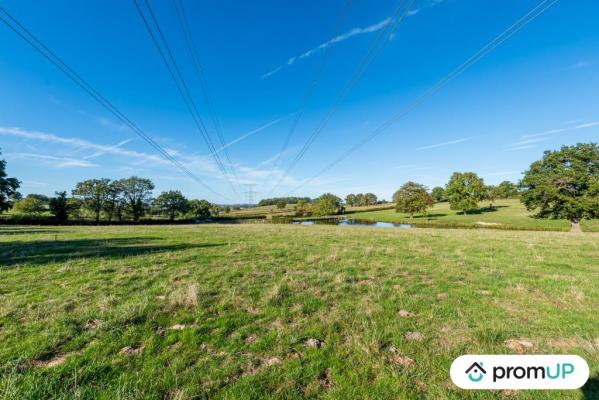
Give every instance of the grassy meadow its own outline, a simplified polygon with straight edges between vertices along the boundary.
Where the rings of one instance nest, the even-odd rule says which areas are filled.
[[[0,399],[76,398],[93,399],[180,399],[203,398],[232,399],[366,398],[371,399],[558,399],[591,399],[599,397],[599,264],[599,234],[459,229],[422,229],[400,230],[257,224],[240,225],[69,227],[0,227]],[[580,391],[465,391],[454,387],[448,376],[453,358],[468,353],[533,353],[579,354],[590,364],[592,380]]]
[[[464,215],[461,211],[451,210],[448,203],[436,203],[433,208],[429,209],[426,215],[416,215],[411,220],[408,214],[398,213],[393,209],[352,213],[351,218],[368,219],[381,222],[402,223],[411,223],[416,225],[446,227],[472,227],[505,229],[548,230],[569,231],[571,222],[565,220],[537,219],[532,217],[532,213],[525,208],[518,199],[509,199],[505,200],[498,200],[491,210],[487,201],[480,204],[480,209]],[[582,220],[581,225],[583,231],[592,232],[599,232],[599,220]]]

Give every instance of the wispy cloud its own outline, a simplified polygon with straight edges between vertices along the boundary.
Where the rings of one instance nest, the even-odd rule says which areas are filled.
[[[525,145],[512,147],[508,147],[503,150],[506,151],[516,151],[528,149],[533,148],[535,148],[539,146],[535,144],[531,144],[529,145]]]
[[[441,3],[446,0],[431,0],[429,1],[418,8],[414,8],[408,11],[407,15],[409,16],[413,16],[428,8],[434,7],[435,6]]]
[[[287,118],[288,118],[296,113],[293,113],[286,116],[278,118],[261,126],[246,133],[226,144],[218,149],[212,154],[216,154],[221,152],[227,148],[255,134],[265,130],[270,127]]]
[[[171,173],[175,174],[178,170],[160,156],[122,148],[123,142],[116,145],[105,145],[91,142],[80,138],[64,137],[44,132],[27,130],[15,127],[0,127],[0,136],[12,136],[47,143],[52,143],[58,145],[62,148],[67,147],[82,150],[92,150],[98,153],[109,154],[120,158],[123,165],[119,163],[111,163],[115,167],[119,167],[122,173],[137,173],[141,170],[159,170],[164,175]],[[270,176],[274,179],[282,178],[282,184],[289,187],[298,185],[299,181],[278,169],[273,172],[271,166],[259,164],[257,167],[238,165],[236,176],[229,175],[227,176],[231,181],[239,183],[257,183]],[[177,153],[177,159],[194,172],[207,178],[225,180],[222,176],[218,174],[218,170],[214,162],[209,156],[185,153],[181,151]],[[85,159],[30,153],[7,153],[6,157],[21,158],[29,157],[45,161],[53,166],[62,168],[71,167],[82,167],[87,168],[97,166]],[[186,180],[185,176],[181,176],[181,180]],[[268,124],[279,122],[275,120]]]
[[[468,141],[474,138],[475,137],[464,137],[466,138],[462,138],[450,141],[429,145],[417,148],[416,150],[426,150],[434,148],[442,147],[460,143]]]
[[[566,128],[561,128],[551,129],[544,131],[532,134],[524,135],[520,138],[525,139],[548,136],[553,134],[560,133],[573,130],[584,129],[599,126],[599,121],[592,121],[590,122],[577,124]],[[576,122],[568,121],[564,124],[568,124],[570,125]],[[580,123],[580,120],[575,121]]]
[[[13,159],[24,158],[30,158],[42,160],[47,161],[47,165],[52,167],[59,168],[68,168],[72,167],[79,168],[89,168],[98,167],[98,165],[85,160],[63,157],[61,157],[43,154],[25,153],[12,153],[9,157]]]
[[[385,18],[383,20],[371,25],[364,27],[356,27],[321,44],[299,55],[289,58],[286,63],[279,66],[260,76],[263,80],[277,73],[286,67],[293,65],[298,61],[309,57],[334,45],[360,35],[376,32],[386,27],[391,22],[391,18]]]
[[[279,72],[284,68],[293,65],[298,61],[309,57],[334,45],[355,37],[357,36],[376,32],[384,28],[392,22],[392,18],[388,17],[374,24],[364,27],[356,27],[342,34],[338,35],[323,43],[299,55],[289,58],[286,63],[278,66],[265,74],[261,75],[262,80],[268,78]],[[446,0],[429,0],[418,8],[412,9],[407,12],[406,16],[413,16],[428,8],[433,7],[445,1]]]
[[[593,62],[589,60],[581,60],[569,66],[570,69],[578,69],[586,67],[593,64]]]

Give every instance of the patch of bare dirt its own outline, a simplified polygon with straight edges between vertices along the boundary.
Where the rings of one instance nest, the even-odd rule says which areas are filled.
[[[252,306],[249,306],[245,309],[247,313],[252,314],[258,314],[260,311],[260,309]]]
[[[100,327],[102,323],[100,320],[95,319],[90,321],[89,321],[83,326],[83,330],[87,331],[96,329]]]
[[[51,358],[42,360],[33,360],[30,365],[35,368],[49,368],[57,366],[63,364],[72,353],[61,353],[55,355]]]
[[[437,294],[436,298],[438,299],[436,300],[441,300],[446,299],[448,295],[445,293],[439,293],[440,294]]]
[[[254,343],[257,339],[259,337],[255,334],[252,334],[248,336],[244,339],[244,341],[247,345],[248,344]]]
[[[142,345],[137,347],[127,346],[120,350],[118,354],[120,355],[135,356],[142,354],[145,348],[146,347]]]
[[[325,343],[324,341],[319,339],[313,338],[308,338],[303,341],[304,346],[309,347],[315,348],[319,348],[324,347]]]
[[[530,341],[526,339],[509,339],[504,342],[504,344],[507,348],[519,354],[525,354],[534,348],[534,344]]]
[[[405,310],[404,311],[403,309],[398,311],[398,315],[401,317],[408,318],[414,317],[415,315],[415,313]]]
[[[333,377],[332,370],[331,368],[327,368],[324,373],[320,375],[321,376],[317,379],[317,383],[324,389],[327,390],[331,389],[334,385],[335,383]]]
[[[406,356],[401,354],[400,350],[393,346],[389,347],[389,351],[391,354],[390,359],[389,357],[389,362],[394,365],[404,367],[409,367],[415,364],[414,360]]]
[[[421,341],[425,338],[423,334],[419,332],[413,331],[409,331],[411,332],[407,332],[403,335],[406,340],[415,341]]]

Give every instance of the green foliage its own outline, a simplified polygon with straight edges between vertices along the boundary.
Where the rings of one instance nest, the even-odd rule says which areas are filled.
[[[355,194],[348,194],[345,198],[345,202],[347,206],[355,206],[357,203],[357,199]]]
[[[316,216],[320,216],[333,215],[340,213],[341,209],[341,199],[338,197],[330,193],[326,193],[321,196],[317,198],[312,206],[312,214]]]
[[[6,160],[0,160],[0,213],[1,213],[10,209],[12,205],[14,199],[19,197],[17,190],[20,186],[20,182],[15,178],[8,178],[6,171]]]
[[[359,193],[357,194],[348,194],[345,199],[346,205],[351,206],[363,206],[374,205],[377,203],[378,199],[376,195],[372,193]]]
[[[431,195],[433,198],[435,202],[441,202],[446,201],[445,192],[444,188],[437,186],[432,189]]]
[[[478,203],[485,198],[486,191],[483,179],[479,177],[474,172],[465,172],[463,173],[455,172],[451,177],[445,189],[445,194],[450,204],[450,208],[453,210],[462,210],[465,215],[468,211],[473,210],[478,208]]]
[[[279,209],[284,209],[286,207],[287,203],[285,199],[279,199],[276,203],[276,207]]]
[[[565,218],[575,223],[584,218],[599,218],[599,147],[593,143],[571,146],[564,146],[558,151],[546,151],[542,159],[533,163],[527,171],[521,182],[522,191],[521,200],[528,210],[538,210],[536,216],[542,218]]]
[[[409,181],[403,185],[393,196],[396,203],[396,212],[408,213],[412,219],[415,213],[424,212],[428,208],[434,206],[434,201],[432,197],[428,192],[426,187],[420,184]]]
[[[71,205],[70,205],[68,200],[66,190],[61,192],[55,192],[56,197],[51,198],[49,201],[49,210],[55,217],[57,220],[64,221],[68,220]]]
[[[13,207],[13,212],[21,214],[27,214],[31,215],[40,214],[46,210],[46,206],[42,200],[38,196],[34,195],[29,195],[24,198],[20,200],[15,201]]]
[[[308,201],[304,200],[299,200],[296,205],[295,208],[295,215],[303,217],[310,216],[312,212],[310,203]]]
[[[285,204],[297,204],[298,201],[303,200],[309,202],[311,198],[307,197],[277,197],[275,198],[269,198],[260,200],[260,202],[256,205],[259,206],[263,206],[276,205],[280,202],[285,202]]]
[[[94,215],[96,223],[100,220],[100,214],[104,207],[110,191],[110,180],[106,178],[100,179],[90,179],[77,183],[75,188],[72,192],[73,195],[81,199],[85,208],[91,211]]]
[[[170,221],[174,221],[177,214],[182,214],[188,211],[188,201],[183,194],[179,191],[167,191],[161,193],[154,201],[154,206],[160,214],[167,215]]]
[[[188,202],[188,211],[193,217],[198,218],[209,218],[215,206],[206,200],[201,200],[195,199]]]
[[[507,199],[517,197],[519,194],[517,185],[509,181],[502,181],[497,187],[497,197],[501,199]]]
[[[119,190],[122,194],[125,209],[130,213],[133,220],[137,222],[144,214],[151,196],[152,191],[155,187],[150,179],[133,176],[132,177],[116,181]]]
[[[485,187],[485,199],[490,201],[491,205],[492,208],[496,200],[499,196],[499,190],[497,186],[492,185],[488,185],[486,186]]]

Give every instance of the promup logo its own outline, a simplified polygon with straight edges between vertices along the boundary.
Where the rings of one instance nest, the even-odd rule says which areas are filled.
[[[589,369],[585,360],[578,356],[572,355],[465,355],[457,358],[452,364],[450,372],[452,381],[459,387],[465,389],[576,389],[582,387],[588,379]]]
[[[482,366],[483,363],[474,362],[465,372],[470,380],[470,381],[475,382],[479,382],[482,380],[486,373],[485,369]]]

